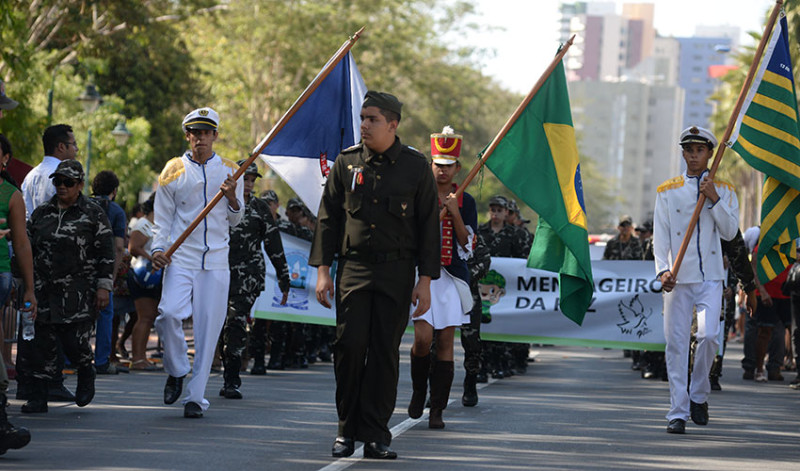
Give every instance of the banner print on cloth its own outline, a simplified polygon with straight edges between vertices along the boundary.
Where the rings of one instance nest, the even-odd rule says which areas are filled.
[[[795,239],[800,237],[800,132],[798,125],[797,103],[789,47],[788,29],[785,14],[781,11],[781,16],[772,33],[766,52],[738,117],[728,146],[740,154],[749,165],[765,174],[765,180],[762,193],[761,228],[757,258],[757,273],[762,283],[772,280],[796,259]]]
[[[367,89],[359,72],[352,54],[348,52],[284,127],[275,136],[262,152],[261,157],[297,194],[311,211],[316,215],[329,170],[340,151],[360,141],[360,111]]]

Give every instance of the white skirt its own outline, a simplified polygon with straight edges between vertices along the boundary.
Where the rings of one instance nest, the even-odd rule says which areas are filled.
[[[460,279],[453,276],[442,267],[439,278],[431,281],[431,308],[420,316],[411,320],[416,321],[424,321],[433,326],[436,331],[451,326],[460,326],[470,322],[469,313],[472,307],[472,299],[467,283]],[[413,305],[411,311],[413,312]]]

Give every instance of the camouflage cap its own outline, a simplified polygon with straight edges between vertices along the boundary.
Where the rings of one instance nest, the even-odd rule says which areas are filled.
[[[255,175],[258,177],[262,177],[262,176],[259,172],[258,166],[253,161],[247,168],[244,173],[244,175],[249,175],[247,174]],[[237,162],[237,164],[240,168],[246,162],[245,158]]]
[[[627,215],[622,215],[619,220],[618,226],[632,225],[633,221],[631,216]]]
[[[273,202],[278,204],[279,200],[278,196],[274,190],[266,190],[261,194],[261,198],[268,202]]]
[[[48,178],[53,178],[57,175],[59,175],[79,181],[84,180],[84,174],[82,166],[78,160],[68,160],[61,161],[54,172]]]
[[[493,206],[493,205],[502,207],[503,208],[508,209],[509,207],[509,202],[507,198],[501,195],[496,195],[489,199],[489,206]]]
[[[384,110],[395,112],[399,116],[401,116],[402,103],[393,95],[387,93],[375,91],[368,91],[364,99],[363,106],[364,108],[374,106]]]
[[[305,206],[301,199],[296,197],[294,198],[290,198],[287,203],[286,209],[288,210],[298,208],[302,210],[306,207]]]
[[[635,229],[638,232],[644,231],[647,232],[653,232],[653,225],[652,221],[648,220],[643,223]]]

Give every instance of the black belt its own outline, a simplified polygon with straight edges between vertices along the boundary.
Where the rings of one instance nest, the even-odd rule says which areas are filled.
[[[410,260],[414,258],[412,253],[407,251],[377,252],[358,251],[354,250],[348,250],[344,258],[355,261],[370,263],[384,263],[402,260]]]

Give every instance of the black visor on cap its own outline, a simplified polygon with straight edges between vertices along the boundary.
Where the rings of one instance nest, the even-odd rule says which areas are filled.
[[[217,125],[214,121],[209,118],[197,117],[184,124],[186,129],[211,130],[217,130]]]

